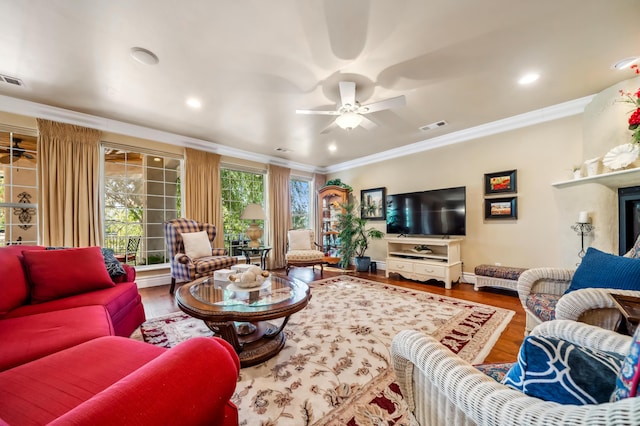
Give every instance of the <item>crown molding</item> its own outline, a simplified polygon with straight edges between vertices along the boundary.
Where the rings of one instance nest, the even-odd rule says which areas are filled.
[[[326,173],[325,169],[310,165],[261,154],[254,153],[219,144],[215,142],[190,137],[115,120],[100,117],[65,109],[11,97],[0,95],[0,111],[55,121],[138,138],[161,142],[177,146],[200,149],[201,150],[235,158],[268,164],[272,164],[297,170],[315,173]]]
[[[432,138],[397,148],[381,152],[354,160],[337,164],[326,168],[326,173],[338,172],[387,160],[426,151],[445,146],[526,127],[583,113],[585,108],[595,95],[585,97],[506,118],[437,137]]]
[[[193,148],[226,156],[268,164],[272,164],[297,170],[315,173],[333,173],[430,150],[441,147],[517,129],[582,113],[587,105],[595,95],[585,97],[477,126],[415,143],[326,167],[319,167],[246,151],[219,144],[214,142],[180,135],[133,124],[104,118],[38,103],[0,95],[0,111],[82,126],[104,131],[171,144],[177,146]]]

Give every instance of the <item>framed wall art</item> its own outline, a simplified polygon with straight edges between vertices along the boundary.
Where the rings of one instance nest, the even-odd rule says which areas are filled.
[[[386,187],[362,190],[361,191],[361,216],[363,219],[376,220],[385,220],[386,216]]]
[[[517,170],[511,170],[502,172],[490,173],[484,175],[485,179],[485,195],[509,193],[517,193]]]
[[[508,197],[504,198],[495,198],[485,199],[485,219],[517,219],[517,197]]]

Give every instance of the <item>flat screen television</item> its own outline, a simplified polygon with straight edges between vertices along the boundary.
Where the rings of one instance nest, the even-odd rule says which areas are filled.
[[[466,232],[466,187],[451,188],[390,195],[386,196],[386,234],[398,234],[410,236],[464,236]]]

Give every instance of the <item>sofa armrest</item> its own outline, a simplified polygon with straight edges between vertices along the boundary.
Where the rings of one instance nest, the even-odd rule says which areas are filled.
[[[190,339],[167,351],[155,359],[55,420],[51,425],[87,424],[104,426],[118,424],[154,425],[163,424],[198,425],[237,425],[237,408],[229,401],[235,389],[239,370],[239,360],[233,348],[226,342],[218,338],[203,338]]]
[[[227,250],[223,248],[213,248],[212,251],[212,256],[226,256],[227,254]]]
[[[177,263],[186,264],[184,265],[192,264],[192,263],[191,259],[185,254],[183,253],[179,253],[175,255],[174,259]]]
[[[609,424],[613,417],[621,424],[633,423],[637,417],[637,402],[630,398],[612,403],[579,406],[558,404],[531,397],[497,382],[474,368],[431,337],[414,330],[406,330],[397,334],[392,341],[392,361],[402,393],[405,397],[419,424],[439,426],[478,425],[551,425],[558,426],[584,424]]]
[[[117,284],[117,283],[130,282],[135,282],[136,275],[136,271],[134,267],[130,265],[126,264],[122,264],[123,270],[124,268],[125,273],[124,275],[120,275],[112,278],[113,282]]]
[[[526,306],[526,300],[528,295],[532,293],[544,293],[558,295],[562,295],[570,285],[575,270],[560,268],[532,268],[523,272],[519,277],[517,285],[517,292],[523,306]]]

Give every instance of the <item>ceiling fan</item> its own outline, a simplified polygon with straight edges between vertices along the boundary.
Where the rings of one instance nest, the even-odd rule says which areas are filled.
[[[0,148],[0,152],[6,153],[4,156],[0,157],[0,163],[5,164],[9,164],[16,160],[18,160],[21,158],[25,158],[29,160],[33,160],[36,158],[31,154],[26,152],[24,148],[20,147],[20,144],[23,140],[18,138],[13,138],[13,146],[10,148]]]
[[[361,105],[355,100],[356,82],[343,81],[339,83],[339,88],[341,100],[341,106],[336,110],[296,110],[296,114],[323,115],[333,115],[338,116],[334,123],[343,129],[348,130],[352,130],[360,125],[365,128],[370,129],[376,127],[375,123],[364,116],[364,115],[379,111],[400,107],[406,105],[406,100],[404,95],[386,99],[365,105]]]

